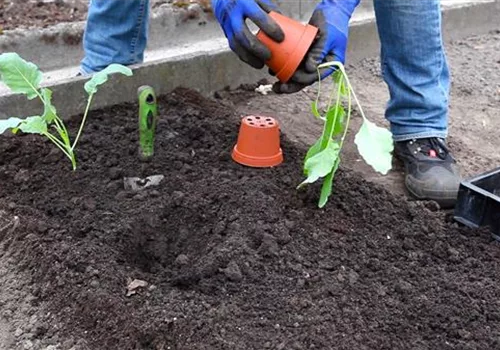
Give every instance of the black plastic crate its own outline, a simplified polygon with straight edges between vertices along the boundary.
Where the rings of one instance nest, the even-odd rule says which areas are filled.
[[[482,226],[489,226],[492,232],[493,237],[500,241],[500,168],[481,175],[472,179],[463,181],[460,186],[457,203],[455,207],[454,216],[455,220],[469,227],[476,228]]]

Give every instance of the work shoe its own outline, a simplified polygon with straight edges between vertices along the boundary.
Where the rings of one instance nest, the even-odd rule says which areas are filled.
[[[456,200],[461,179],[455,159],[451,155],[443,139],[437,138],[424,138],[420,139],[414,139],[395,143],[395,155],[403,161],[405,166],[405,184],[407,189],[416,199],[425,200],[434,200],[443,208],[449,208],[454,206]]]

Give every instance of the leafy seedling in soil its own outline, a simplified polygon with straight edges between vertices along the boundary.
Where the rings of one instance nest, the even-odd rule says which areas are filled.
[[[11,128],[15,135],[19,130],[24,133],[39,134],[44,136],[52,142],[70,159],[73,170],[76,170],[77,165],[75,153],[74,151],[82,133],[90,108],[93,97],[98,90],[98,87],[106,82],[109,74],[119,73],[128,76],[132,76],[132,71],[127,67],[117,64],[112,64],[100,72],[94,74],[90,80],[86,82],[84,88],[88,95],[87,105],[77,134],[73,142],[70,140],[70,136],[66,127],[62,119],[58,116],[56,108],[52,104],[52,90],[40,87],[42,79],[42,73],[36,65],[23,59],[16,53],[6,53],[0,55],[0,81],[4,83],[12,92],[25,95],[30,100],[34,99],[38,97],[42,102],[44,106],[44,113],[40,116],[31,116],[24,119],[13,117],[6,120],[0,120],[0,134]]]
[[[325,206],[332,191],[333,180],[341,160],[340,156],[351,118],[352,106],[352,99],[354,98],[364,122],[354,140],[358,150],[363,159],[378,172],[385,175],[391,168],[393,146],[392,135],[387,129],[379,127],[367,119],[347,75],[343,64],[339,62],[328,62],[318,66],[318,72],[319,82],[317,98],[312,104],[312,112],[315,117],[324,121],[324,125],[322,135],[308,151],[304,163],[304,173],[307,178],[298,186],[299,188],[322,179],[323,182],[318,206],[321,208]],[[332,79],[333,88],[328,100],[325,112],[321,113],[319,107],[319,102],[321,95],[321,73],[322,69],[336,69]],[[347,112],[342,103],[346,100],[347,106]]]

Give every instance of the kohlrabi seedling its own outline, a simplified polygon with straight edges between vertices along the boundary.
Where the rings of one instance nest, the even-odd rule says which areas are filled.
[[[330,62],[318,66],[318,76],[321,69],[336,69],[332,79],[333,89],[323,113],[321,113],[318,105],[321,94],[321,78],[319,81],[317,100],[312,103],[312,112],[314,116],[324,121],[324,125],[322,135],[307,153],[304,165],[304,173],[307,177],[298,187],[323,179],[323,183],[319,203],[320,208],[325,206],[332,191],[333,179],[340,163],[340,155],[346,136],[352,112],[352,99],[354,98],[364,122],[355,138],[355,143],[360,154],[366,162],[377,171],[385,175],[391,169],[393,145],[392,135],[389,131],[374,124],[367,119],[347,75],[343,64],[339,62]],[[347,104],[347,112],[342,104],[344,99]]]
[[[42,73],[36,65],[23,59],[17,53],[6,53],[0,55],[0,80],[15,93],[24,94],[31,100],[38,97],[44,105],[44,113],[40,116],[31,116],[24,119],[13,117],[6,120],[0,120],[0,134],[11,128],[15,134],[19,130],[25,133],[39,134],[44,136],[52,142],[70,159],[74,171],[77,165],[76,159],[74,151],[81,135],[87,118],[93,97],[97,91],[99,86],[105,83],[108,79],[108,74],[120,73],[130,77],[133,71],[123,65],[113,64],[100,72],[93,75],[91,79],[85,84],[84,88],[88,95],[88,102],[78,131],[74,141],[71,141],[68,131],[62,119],[58,116],[56,108],[52,104],[52,91],[47,88],[41,88],[40,84],[42,80]]]

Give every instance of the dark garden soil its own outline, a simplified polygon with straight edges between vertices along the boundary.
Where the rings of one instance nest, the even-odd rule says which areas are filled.
[[[80,1],[55,1],[49,2],[25,0],[0,0],[0,29],[5,30],[10,30],[18,28],[37,27],[46,27],[58,23],[80,21],[86,19],[87,9],[87,5]]]
[[[0,35],[2,30],[10,30],[18,28],[45,27],[59,23],[81,21],[86,20],[89,0],[51,0],[47,1],[39,0],[0,0]],[[206,11],[210,11],[210,0],[151,0],[151,6],[153,10],[158,7],[164,4],[170,4],[176,8],[185,8],[194,3],[198,4]]]
[[[27,289],[30,293],[31,317],[38,319],[30,331],[31,342],[62,343],[64,339],[80,340],[73,349],[467,349],[500,349],[500,287],[498,283],[500,250],[486,232],[461,229],[430,203],[409,202],[361,179],[356,173],[342,168],[335,182],[335,194],[325,210],[316,209],[318,186],[299,193],[294,189],[301,179],[300,165],[305,150],[282,137],[286,163],[273,169],[249,169],[233,163],[229,156],[238,128],[238,115],[231,109],[181,88],[162,99],[155,162],[142,164],[137,159],[136,105],[129,104],[93,113],[78,150],[79,170],[71,172],[69,163],[51,145],[37,137],[0,138],[0,210],[19,217],[20,226],[0,236],[0,256],[15,263],[19,276],[28,276]],[[145,176],[163,174],[165,178],[158,187],[136,194],[123,190],[123,176]],[[149,283],[127,298],[127,284],[135,278]]]

